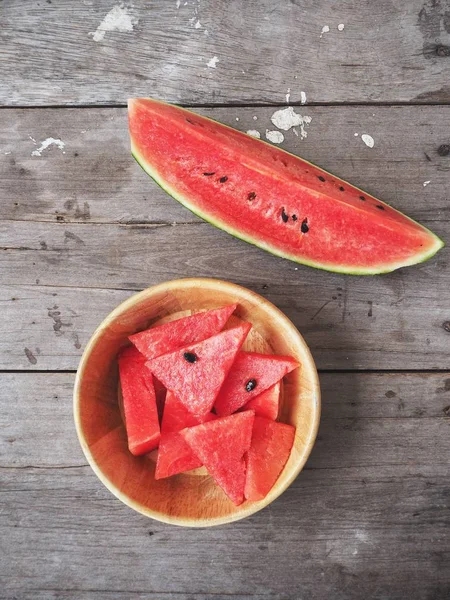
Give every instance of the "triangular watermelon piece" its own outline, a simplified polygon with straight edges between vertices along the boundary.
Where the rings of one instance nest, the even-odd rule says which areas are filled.
[[[194,314],[168,323],[154,327],[130,336],[129,339],[147,359],[151,359],[173,351],[178,348],[204,340],[220,332],[223,328],[226,322],[236,308],[237,304],[233,304],[224,307]]]
[[[253,411],[246,411],[227,417],[214,420],[192,428],[184,429],[181,434],[216,482],[236,505],[240,505],[244,499],[246,464],[244,456],[250,447],[254,417]]]
[[[260,501],[269,493],[282,471],[289,457],[295,436],[295,427],[260,417],[255,417],[251,445],[247,457],[247,471],[245,487],[245,498],[250,501]]]
[[[233,366],[221,389],[214,406],[218,416],[230,415],[252,399],[282,379],[282,377],[299,366],[292,357],[241,352],[238,356]]]
[[[258,395],[245,404],[242,410],[247,410],[249,409],[254,410],[256,416],[264,417],[272,420],[276,420],[278,416],[281,386],[281,382],[277,382],[276,384]]]
[[[145,358],[133,345],[121,350],[118,360],[126,428],[128,440],[128,446],[131,453],[135,455],[141,455],[149,452],[158,446],[160,435],[159,421],[152,375],[145,365]]]
[[[219,391],[251,327],[250,323],[243,323],[238,326],[220,333],[199,343],[185,347],[151,360],[146,364],[151,371],[168,389],[172,391],[192,414],[199,418],[210,412]]]
[[[190,447],[185,440],[179,433],[183,428],[195,426],[201,423],[214,419],[215,415],[209,413],[201,420],[194,417],[176,397],[172,392],[168,391],[167,393],[161,429],[161,437],[159,445],[156,470],[155,475],[155,479],[160,479],[197,468],[201,467],[202,463],[192,451]]]

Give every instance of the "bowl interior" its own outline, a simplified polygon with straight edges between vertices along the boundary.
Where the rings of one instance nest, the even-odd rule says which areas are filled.
[[[77,375],[74,396],[74,409],[76,426],[81,445],[93,469],[105,485],[126,504],[142,513],[162,521],[190,526],[206,526],[229,522],[246,516],[264,507],[284,491],[300,471],[312,448],[316,436],[320,413],[320,395],[316,368],[305,342],[291,322],[272,304],[260,296],[240,286],[216,280],[188,279],[165,283],[148,289],[129,299],[112,312],[98,328],[85,349]],[[265,499],[256,503],[246,502],[237,508],[203,470],[160,480],[154,480],[155,461],[152,456],[135,457],[128,451],[126,434],[118,400],[118,378],[117,353],[122,346],[128,344],[128,336],[174,313],[214,308],[237,301],[236,317],[251,322],[255,331],[247,349],[293,356],[303,365],[284,378],[280,420],[297,427],[294,445],[288,462],[274,487]]]

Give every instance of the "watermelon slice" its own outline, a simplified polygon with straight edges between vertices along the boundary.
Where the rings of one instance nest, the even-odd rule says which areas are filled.
[[[158,446],[160,435],[159,421],[152,375],[145,367],[145,357],[132,345],[121,350],[118,360],[126,428],[128,439],[128,446],[131,453],[135,455],[141,455],[149,452]]]
[[[161,437],[159,445],[156,470],[155,475],[155,479],[160,479],[197,468],[202,466],[201,462],[191,449],[183,437],[179,432],[186,427],[191,427],[216,418],[213,414],[209,413],[201,420],[193,416],[177,398],[171,391],[167,393],[161,429]]]
[[[295,427],[260,417],[255,417],[251,445],[247,457],[247,471],[245,487],[245,497],[250,501],[260,501],[267,495],[274,485],[288,460],[295,436]]]
[[[215,420],[192,428],[184,429],[181,434],[194,452],[202,462],[216,482],[236,505],[242,504],[244,497],[244,493],[246,466],[244,455],[250,448],[254,418],[254,411],[248,411]]]
[[[242,410],[253,410],[256,416],[264,417],[275,421],[278,418],[281,385],[280,381],[273,386],[260,394],[245,404]]]
[[[216,411],[219,416],[225,416],[231,414],[243,406],[249,401],[282,379],[282,377],[299,366],[297,362],[290,357],[283,356],[241,352],[238,356],[233,366],[221,389],[214,405]]]
[[[238,326],[220,333],[196,344],[185,347],[151,360],[146,364],[151,371],[167,388],[172,391],[193,415],[200,418],[210,412],[219,391],[251,327],[251,323],[243,323]]]
[[[238,306],[234,304],[220,308],[198,313],[145,330],[129,337],[130,340],[147,359],[151,359],[187,345],[192,344],[205,339],[221,331],[228,319]]]
[[[308,162],[273,146],[189,111],[154,100],[141,98],[129,100],[129,120],[132,154],[145,171],[173,197],[199,216],[233,235],[280,256],[308,265],[337,272],[356,274],[377,274],[425,261],[435,254],[444,244],[435,234],[383,202]]]

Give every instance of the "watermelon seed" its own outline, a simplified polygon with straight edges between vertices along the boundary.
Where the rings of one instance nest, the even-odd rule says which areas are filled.
[[[301,232],[305,234],[308,233],[309,229],[309,227],[307,223],[307,218],[306,218],[302,221],[301,228]]]
[[[381,205],[376,205],[376,209],[377,208],[381,210],[385,210],[383,206]]]
[[[206,176],[211,176],[215,175],[215,172],[204,172],[203,175]]]
[[[250,192],[247,197],[249,201],[254,201],[252,200],[256,199],[256,193],[254,192]]]
[[[295,214],[292,215],[292,220],[295,221],[299,220],[298,219],[297,215]]]
[[[448,144],[442,144],[438,149],[437,151],[440,156],[445,157],[443,156],[448,156],[450,153],[450,145]]]
[[[285,212],[284,206],[282,209],[281,216],[284,223],[288,222],[289,219],[289,215]]]
[[[325,178],[322,176],[318,176],[318,179],[323,182],[325,182]]]
[[[246,383],[245,388],[247,392],[250,392],[256,388],[257,384],[257,383],[255,379],[251,379]]]
[[[198,358],[196,354],[191,352],[185,352],[183,355],[186,361],[192,364],[196,362]]]
[[[186,118],[186,121],[191,124],[194,125],[195,123],[191,120],[188,118]]]
[[[360,200],[365,201],[366,201],[366,198],[362,195],[359,196]]]
[[[226,176],[224,176],[220,178],[219,181],[221,183],[225,183],[228,179],[228,177]]]
[[[344,190],[345,192],[345,189],[342,185],[341,187],[340,185],[339,190],[343,192]]]

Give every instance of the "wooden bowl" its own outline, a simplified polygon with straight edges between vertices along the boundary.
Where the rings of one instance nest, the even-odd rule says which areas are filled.
[[[219,280],[197,278],[171,281],[147,289],[131,297],[116,308],[99,326],[88,343],[81,359],[74,387],[74,415],[77,432],[82,448],[93,470],[108,489],[128,506],[145,515],[167,523],[193,527],[204,527],[232,522],[257,512],[272,502],[289,486],[301,470],[311,451],[316,437],[320,415],[320,392],[317,371],[311,354],[303,338],[287,317],[271,303],[257,294],[237,285]],[[128,451],[126,434],[119,406],[117,355],[120,348],[129,343],[127,337],[174,313],[214,308],[237,302],[236,316],[253,324],[254,332],[246,349],[261,350],[261,344],[268,352],[295,357],[303,365],[284,378],[280,420],[296,427],[295,441],[289,460],[274,487],[262,501],[254,503],[246,502],[236,507],[203,469],[160,480],[154,480],[155,463],[150,456],[135,457]]]

